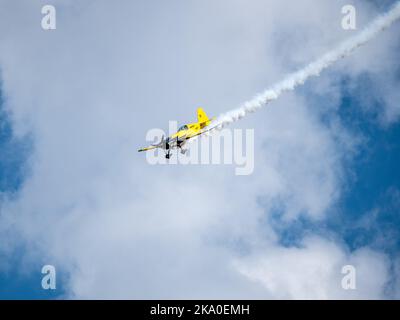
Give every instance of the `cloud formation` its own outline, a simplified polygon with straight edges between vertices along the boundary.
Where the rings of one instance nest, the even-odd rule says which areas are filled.
[[[17,199],[3,201],[1,209],[1,240],[2,251],[23,242],[29,249],[32,261],[39,258],[60,266],[69,279],[65,284],[66,296],[78,298],[316,298],[349,297],[349,292],[338,289],[341,265],[355,263],[360,273],[359,289],[351,297],[381,297],[388,275],[386,259],[369,248],[350,253],[333,238],[306,238],[302,247],[285,248],[279,245],[277,232],[265,221],[278,211],[287,222],[302,216],[322,221],[334,206],[346,182],[344,166],[360,142],[335,114],[343,93],[338,83],[343,75],[356,79],[362,74],[380,75],[373,84],[384,88],[387,98],[378,112],[391,124],[399,118],[394,101],[396,84],[394,70],[398,65],[394,41],[398,25],[316,80],[311,80],[305,90],[317,90],[324,98],[324,105],[308,105],[308,91],[289,93],[268,109],[235,125],[255,128],[257,137],[254,174],[246,177],[234,177],[231,168],[220,166],[149,166],[136,151],[150,127],[163,127],[176,116],[180,122],[193,118],[196,106],[202,105],[208,113],[216,115],[230,109],[291,71],[325,52],[351,35],[340,28],[340,10],[345,1],[251,1],[224,1],[136,3],[122,0],[117,7],[106,1],[87,1],[79,3],[53,2],[57,9],[57,30],[44,32],[40,27],[42,1],[3,2],[0,6],[0,63],[7,108],[11,114],[16,135],[32,134],[35,149],[30,159],[31,174],[27,176]],[[360,27],[379,13],[375,7],[356,0]],[[379,273],[372,281],[369,275],[377,269]],[[322,121],[322,115],[328,116],[329,121]]]

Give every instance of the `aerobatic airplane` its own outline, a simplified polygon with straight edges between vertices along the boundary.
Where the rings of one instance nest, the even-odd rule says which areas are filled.
[[[215,128],[215,127],[207,129],[210,124],[215,118],[209,119],[206,114],[202,108],[198,108],[197,111],[198,122],[194,123],[186,124],[180,127],[176,133],[165,139],[163,135],[162,140],[158,144],[154,144],[148,147],[144,148],[138,150],[139,152],[146,151],[158,148],[163,149],[165,152],[166,158],[169,159],[170,157],[170,151],[173,149],[180,149],[181,153],[185,154],[186,150],[182,148],[186,142],[188,140],[195,137],[205,133]]]

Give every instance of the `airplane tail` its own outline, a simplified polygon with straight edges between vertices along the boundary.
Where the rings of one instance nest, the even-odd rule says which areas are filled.
[[[210,124],[212,119],[209,119],[208,117],[202,108],[198,108],[197,111],[198,123],[200,124],[201,128],[205,128],[204,127],[209,125]]]

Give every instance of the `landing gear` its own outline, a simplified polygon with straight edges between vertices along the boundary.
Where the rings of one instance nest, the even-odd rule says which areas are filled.
[[[185,140],[181,141],[178,140],[177,142],[177,146],[181,153],[181,154],[185,154],[187,150],[188,149],[183,149],[182,145],[183,146],[185,142]]]
[[[180,141],[178,138],[176,141],[176,146],[175,143],[174,145],[175,141],[172,141],[172,147],[171,147],[169,138],[168,138],[164,141],[163,139],[164,144],[165,156],[166,159],[170,159],[171,157],[171,150],[175,149],[176,148],[178,153],[178,149],[182,154],[185,154],[187,150],[188,149],[183,149],[182,146],[184,145],[185,141]]]
[[[165,142],[166,158],[166,159],[170,159],[170,149],[169,138],[167,138]]]

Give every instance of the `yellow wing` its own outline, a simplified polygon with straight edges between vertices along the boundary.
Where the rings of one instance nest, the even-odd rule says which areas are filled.
[[[148,147],[139,149],[138,152],[148,151],[154,149],[158,147],[156,146],[150,146]]]
[[[189,136],[191,137],[186,138],[186,140],[188,140],[192,138],[203,134],[211,131],[219,127],[218,126],[218,125],[215,126],[210,128],[206,130],[200,131],[199,133]]]

